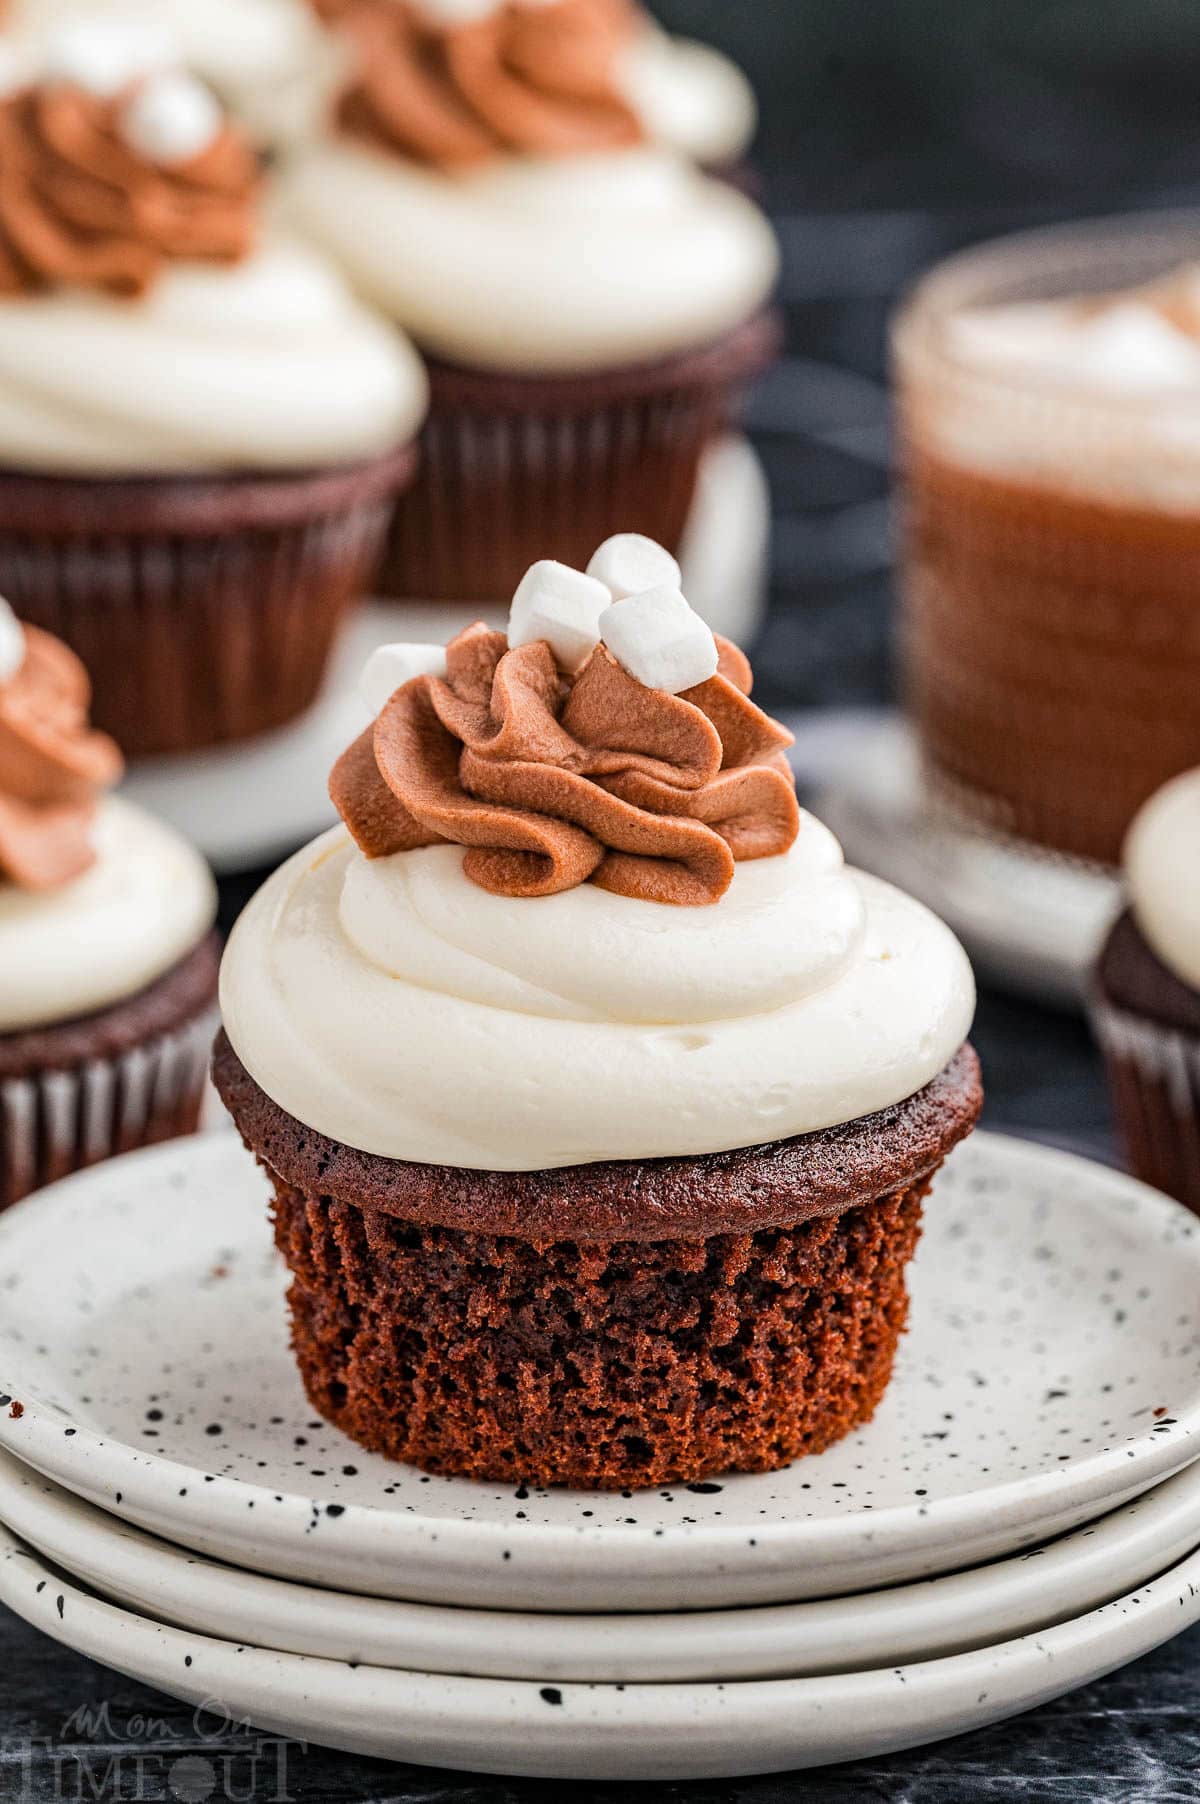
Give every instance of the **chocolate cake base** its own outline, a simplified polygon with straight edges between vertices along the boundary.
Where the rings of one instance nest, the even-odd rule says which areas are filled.
[[[278,728],[304,711],[317,696],[334,639],[350,608],[372,586],[397,492],[412,477],[417,453],[411,444],[367,464],[322,472],[260,476],[76,479],[0,472],[0,588],[20,617],[66,641],[83,660],[93,681],[93,722],[114,735],[128,757],[187,752]]]
[[[105,1009],[61,1023],[0,1035],[0,1210],[53,1181],[112,1156],[194,1131],[199,1123],[216,1002],[220,941],[214,933],[153,984]]]
[[[244,1137],[273,1182],[276,1239],[291,1271],[292,1342],[308,1396],[319,1412],[364,1446],[432,1470],[494,1480],[616,1489],[698,1479],[718,1471],[770,1469],[827,1446],[869,1418],[886,1388],[908,1308],[904,1270],[918,1240],[922,1201],[944,1156],[972,1128],[981,1104],[978,1064],[969,1046],[916,1098],[840,1128],[726,1154],[504,1174],[421,1166],[359,1154],[303,1127],[264,1094],[220,1035],[213,1076]]]
[[[714,435],[727,424],[740,389],[772,361],[782,337],[776,315],[763,312],[711,345],[662,361],[607,372],[560,376],[509,376],[428,358],[432,404],[422,438],[422,464],[417,480],[397,505],[381,582],[382,592],[403,599],[506,603],[528,566],[550,557],[582,569],[600,542],[617,531],[641,531],[673,550],[678,547],[692,504],[700,459]]]
[[[1200,992],[1184,983],[1163,965],[1142,935],[1131,912],[1125,912],[1112,929],[1098,962],[1091,1008],[1093,1024],[1104,1055],[1114,1111],[1128,1166],[1139,1178],[1174,1196],[1200,1215]]]

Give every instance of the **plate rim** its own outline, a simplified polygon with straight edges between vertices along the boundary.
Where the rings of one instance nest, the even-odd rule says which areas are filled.
[[[577,1693],[593,1709],[517,1713],[513,1701],[538,1682],[398,1671],[269,1650],[177,1629],[98,1598],[85,1586],[62,1574],[6,1529],[0,1528],[0,1603],[57,1642],[189,1702],[212,1702],[210,1662],[229,1661],[225,1684],[249,1672],[246,1687],[293,1681],[282,1707],[295,1709],[301,1683],[306,1713],[318,1696],[325,1700],[317,1737],[325,1744],[371,1754],[365,1739],[385,1703],[393,1741],[380,1757],[520,1777],[662,1778],[732,1777],[874,1756],[934,1742],[1016,1715],[1104,1676],[1161,1645],[1200,1621],[1200,1548],[1135,1590],[1048,1629],[942,1659],[848,1674],[735,1682],[596,1684],[561,1682],[541,1702],[575,1704]],[[862,1726],[863,1745],[831,1753],[829,1719],[833,1710]],[[133,1659],[147,1632],[180,1658],[167,1679],[150,1663]],[[270,1699],[244,1710],[223,1695],[227,1712],[274,1728],[282,1716]],[[735,1751],[765,1727],[776,1746],[766,1757]],[[421,1733],[439,1738],[446,1752],[433,1757],[419,1743]],[[102,1652],[87,1624],[111,1619]],[[892,1726],[882,1730],[869,1714],[882,1703]],[[365,1700],[354,1695],[372,1683],[386,1695]],[[972,1708],[961,1694],[988,1679]],[[705,1706],[706,1735],[697,1737],[697,1703]],[[40,1583],[32,1590],[10,1575],[12,1568]],[[453,1735],[471,1738],[459,1759]],[[518,1749],[515,1764],[498,1753],[507,1745]],[[484,1763],[471,1764],[485,1734]],[[112,1657],[124,1631],[125,1658]],[[827,1738],[814,1755],[811,1745],[819,1731]],[[658,1737],[654,1749],[644,1754],[646,1737]],[[410,1736],[407,1751],[396,1741],[397,1733]]]
[[[935,1510],[944,1537],[978,1516],[1036,1523],[1039,1506],[1053,1502],[1061,1510],[1148,1489],[1200,1456],[1200,1380],[1189,1412],[1173,1414],[1168,1435],[1155,1431],[1123,1442],[1066,1466],[1048,1467],[989,1488],[836,1517],[765,1522],[755,1528],[756,1542],[776,1555],[820,1537],[823,1558],[832,1561],[853,1551],[865,1525],[875,1546],[917,1547]],[[732,1548],[745,1541],[744,1526],[730,1522],[678,1527],[662,1535],[645,1525],[528,1524],[401,1513],[350,1501],[337,1508],[340,1533],[352,1528],[379,1537],[374,1545],[394,1552],[405,1545],[426,1551],[430,1533],[459,1550],[483,1543],[486,1551],[528,1545],[534,1531],[545,1556],[577,1552],[584,1545],[644,1557],[651,1552],[660,1568],[683,1546],[700,1542]],[[115,1477],[114,1463],[147,1481],[169,1511],[185,1481],[203,1469],[137,1448],[28,1400],[0,1367],[0,1446],[78,1494],[80,1479],[94,1486],[97,1463]],[[231,1132],[211,1132],[144,1148],[65,1178],[17,1204],[0,1216],[0,1270],[4,1270],[6,1245],[37,1212],[51,1209],[117,1171],[173,1164],[184,1148],[206,1163],[236,1157],[252,1172],[251,1156]],[[1126,1192],[1131,1202],[1173,1221],[1185,1239],[1195,1239],[1200,1263],[1200,1222],[1183,1205],[1126,1174],[1080,1156],[1012,1135],[980,1129],[952,1155],[960,1162],[975,1148],[1009,1159],[1090,1174],[1098,1190]],[[214,1519],[214,1506],[238,1500],[240,1513],[250,1499],[274,1506],[276,1489],[238,1477],[216,1473],[205,1486],[206,1520]],[[276,1527],[294,1513],[307,1525],[314,1506],[329,1502],[285,1490],[285,1507],[256,1510],[256,1520]],[[10,1414],[13,1401],[21,1404],[18,1418]]]
[[[138,1614],[145,1612],[185,1632],[212,1636],[218,1631],[185,1618],[213,1570],[242,1587],[249,1581],[259,1601],[226,1624],[225,1636],[309,1658],[346,1659],[331,1649],[289,1647],[264,1636],[263,1618],[272,1619],[271,1634],[284,1634],[319,1598],[398,1619],[391,1631],[400,1640],[405,1615],[408,1635],[420,1641],[422,1619],[438,1618],[444,1633],[458,1628],[474,1647],[480,1634],[538,1638],[541,1667],[525,1658],[525,1672],[502,1671],[496,1661],[511,1656],[489,1654],[490,1671],[420,1663],[420,1650],[387,1661],[360,1653],[361,1662],[402,1671],[415,1669],[514,1680],[543,1676],[571,1683],[706,1683],[698,1673],[669,1672],[652,1679],[651,1669],[681,1658],[676,1645],[700,1635],[707,1647],[719,1650],[726,1626],[767,1637],[776,1669],[754,1671],[736,1645],[717,1659],[733,1661],[742,1670],[720,1669],[725,1682],[776,1677],[810,1677],[900,1663],[910,1664],[975,1650],[979,1642],[933,1644],[932,1630],[902,1629],[904,1605],[921,1616],[949,1603],[954,1635],[965,1633],[967,1611],[996,1608],[995,1588],[1006,1568],[1018,1592],[1017,1572],[1038,1554],[1037,1586],[1068,1587],[1068,1596],[1039,1617],[1029,1602],[1025,1627],[1006,1627],[1006,1638],[1024,1637],[1100,1607],[1154,1577],[1200,1546],[1200,1461],[1138,1498],[1033,1550],[1018,1551],[973,1568],[850,1596],[686,1611],[567,1613],[442,1605],[372,1597],[237,1568],[213,1555],[198,1555],[104,1511],[5,1453],[0,1453],[0,1526],[103,1600]],[[807,1667],[785,1667],[787,1636],[803,1635],[802,1623],[837,1605],[853,1605],[870,1616],[886,1611],[892,1636],[869,1646],[869,1630],[850,1630],[852,1665],[837,1668],[822,1659]],[[1115,1587],[1087,1598],[1079,1587],[1078,1567],[1116,1559],[1122,1574]],[[647,1672],[632,1678],[627,1670],[638,1661],[637,1643],[665,1631],[676,1640],[639,1657]],[[1171,1489],[1165,1523],[1155,1518],[1135,1525],[1128,1520]],[[140,1561],[150,1561],[150,1576],[142,1581],[145,1603],[120,1588],[139,1583],[127,1573]],[[328,1638],[367,1636],[366,1625],[328,1624]],[[584,1652],[584,1640],[606,1630],[613,1640],[599,1655]],[[903,1632],[915,1636],[925,1651],[893,1652]],[[607,1678],[581,1667],[594,1658],[614,1669]],[[1164,1532],[1181,1513],[1189,1519],[1186,1534],[1175,1527],[1164,1544]],[[837,1622],[823,1630],[827,1640],[849,1633]],[[970,1594],[988,1579],[986,1606]],[[13,1509],[17,1491],[29,1493],[21,1507]],[[614,1670],[623,1663],[627,1672],[619,1681]],[[1000,1599],[1011,1616],[1012,1596]],[[426,1636],[426,1655],[436,1637]]]

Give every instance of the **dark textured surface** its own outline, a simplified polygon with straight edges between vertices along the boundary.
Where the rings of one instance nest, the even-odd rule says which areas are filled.
[[[1188,0],[1009,0],[857,0],[786,6],[775,0],[662,0],[657,9],[677,26],[736,46],[767,96],[762,159],[785,243],[789,357],[755,399],[750,419],[771,478],[777,519],[771,619],[758,652],[756,698],[766,706],[879,702],[892,692],[888,632],[890,517],[886,499],[888,408],[883,382],[883,322],[893,294],[928,260],[971,240],[1038,220],[1158,202],[1195,201],[1200,190],[1200,10]],[[995,1804],[1179,1804],[1200,1798],[1200,1627],[1128,1668],[1021,1718],[934,1747],[818,1773],[672,1787],[507,1782],[379,1764],[317,1749],[290,1756],[287,1793],[300,1804],[554,1804],[568,1791],[577,1804],[622,1804],[628,1797],[700,1804]],[[0,1619],[0,1797],[28,1804],[169,1797],[164,1776],[175,1759],[207,1752],[189,1709],[69,1654],[10,1618]],[[988,1081],[984,1122],[1111,1157],[1111,1130],[1099,1062],[1082,1021],[985,992],[973,1034]],[[113,1757],[126,1763],[109,1791],[86,1789],[75,1754],[98,1776]],[[159,1759],[139,1791],[130,1756],[148,1742]],[[227,921],[262,877],[223,886]],[[244,1751],[233,1765],[231,1795],[252,1796]],[[98,1713],[91,1736],[69,1721],[82,1706]],[[257,1797],[270,1800],[273,1768],[260,1770]],[[30,1737],[45,1738],[27,1765]]]
[[[591,1242],[613,1237],[641,1241],[759,1230],[831,1213],[925,1177],[973,1126],[980,1107],[978,1060],[966,1045],[931,1083],[906,1101],[850,1123],[774,1143],[690,1158],[606,1162],[527,1173],[502,1173],[407,1163],[359,1152],[304,1126],[268,1098],[246,1071],[222,1031],[214,1058],[214,1082],[248,1145],[284,1182],[312,1195],[326,1195],[412,1222],[546,1241],[566,1235]]]

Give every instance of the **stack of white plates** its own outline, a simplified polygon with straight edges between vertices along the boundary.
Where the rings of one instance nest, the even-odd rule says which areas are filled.
[[[615,1495],[511,1489],[432,1477],[367,1454],[312,1415],[288,1356],[282,1273],[269,1241],[263,1182],[232,1136],[211,1136],[138,1154],[59,1184],[0,1219],[0,1600],[51,1636],[183,1700],[212,1700],[267,1730],[377,1756],[507,1774],[631,1778],[711,1777],[800,1767],[896,1750],[1014,1714],[1133,1659],[1200,1617],[1200,1234],[1181,1207],[1123,1177],[1061,1154],[980,1133],[955,1155],[935,1191],[913,1277],[913,1318],[886,1401],[867,1430],[782,1472]]]

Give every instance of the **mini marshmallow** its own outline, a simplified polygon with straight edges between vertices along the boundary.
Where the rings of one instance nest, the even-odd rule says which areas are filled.
[[[435,644],[398,642],[379,646],[369,657],[360,676],[359,691],[373,715],[378,715],[396,690],[418,675],[445,677],[447,666],[445,645]]]
[[[0,597],[0,683],[5,683],[17,673],[25,659],[25,638],[23,629],[7,601]]]
[[[167,68],[176,60],[168,36],[147,25],[117,20],[80,20],[60,28],[46,41],[42,58],[42,79],[70,83],[98,97],[114,96],[133,81]]]
[[[676,586],[665,584],[612,603],[600,617],[600,638],[629,674],[646,686],[677,694],[714,676],[718,666],[718,653],[713,634]]]
[[[223,127],[223,112],[213,93],[202,83],[184,72],[170,71],[153,75],[139,87],[122,110],[119,129],[128,146],[151,161],[164,165],[183,164],[204,153],[218,137]]]
[[[498,10],[499,0],[418,0],[419,11],[434,25],[449,27],[474,22],[489,16]]]
[[[680,568],[674,557],[655,541],[641,534],[623,533],[608,538],[596,550],[587,567],[587,574],[604,583],[615,601],[656,588],[666,586],[680,588],[682,581]]]
[[[610,607],[612,598],[607,586],[593,577],[554,560],[542,560],[532,565],[520,582],[512,600],[507,638],[511,648],[541,640],[547,641],[561,669],[573,674],[579,669],[599,641],[599,618]]]

